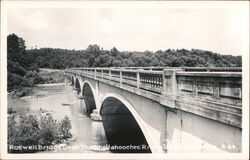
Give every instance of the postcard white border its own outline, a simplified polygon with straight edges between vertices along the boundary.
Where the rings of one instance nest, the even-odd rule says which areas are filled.
[[[243,112],[242,148],[242,153],[210,154],[206,153],[186,154],[175,154],[171,153],[165,154],[85,154],[74,154],[70,153],[64,154],[10,154],[7,153],[7,106],[7,95],[7,37],[7,8],[27,8],[25,7],[35,8],[103,8],[107,7],[112,8],[148,8],[146,7],[155,8],[234,8],[238,7],[243,10],[249,15],[249,1],[200,1],[127,1],[1,1],[1,73],[1,82],[0,86],[1,90],[1,97],[0,101],[1,105],[1,150],[0,149],[1,159],[228,159],[248,159],[249,155],[249,18],[246,23],[242,28],[242,32],[244,32],[243,42],[243,53],[242,57],[243,61],[243,107],[242,114]]]

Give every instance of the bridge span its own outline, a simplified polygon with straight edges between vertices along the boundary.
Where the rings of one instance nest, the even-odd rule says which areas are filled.
[[[99,134],[103,134],[102,138],[110,144],[117,145],[121,144],[132,145],[135,139],[140,141],[140,144],[151,147],[144,150],[146,152],[158,153],[195,152],[206,152],[210,153],[221,152],[241,152],[242,146],[242,75],[241,68],[204,68],[198,67],[174,68],[152,67],[137,67],[117,68],[74,68],[66,70],[65,73],[68,82],[72,84],[80,99],[84,99],[85,104],[82,112],[86,112],[95,121],[102,121],[104,128]],[[119,124],[119,118],[127,119]],[[121,130],[120,126],[124,126]],[[130,139],[126,137],[133,137]]]

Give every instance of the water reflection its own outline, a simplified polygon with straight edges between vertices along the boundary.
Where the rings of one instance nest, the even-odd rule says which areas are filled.
[[[103,125],[102,121],[92,121],[92,145],[95,146],[95,145],[98,146],[98,145],[102,147],[97,149],[96,148],[92,148],[94,149],[92,150],[105,151],[108,149],[105,146],[109,145],[108,144],[105,131]]]

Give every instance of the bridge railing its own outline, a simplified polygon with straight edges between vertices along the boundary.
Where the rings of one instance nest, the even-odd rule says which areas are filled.
[[[180,69],[180,68],[185,71],[190,72],[242,72],[242,67],[121,67],[107,67],[109,68],[103,67],[97,67],[95,68],[72,68],[70,69],[82,70],[80,69],[84,70],[88,69],[91,70],[96,69],[100,70],[107,69],[116,69],[121,70],[119,69],[128,70],[136,70],[141,69],[141,70],[158,71],[163,71],[165,69]]]
[[[139,78],[138,82],[139,84],[139,88],[150,91],[157,93],[161,93],[162,92],[163,82],[163,72],[161,71],[151,71],[139,70]]]
[[[106,80],[119,83],[125,85],[131,86],[136,88],[149,91],[166,96],[181,97],[181,96],[197,98],[216,101],[238,105],[241,105],[241,94],[242,90],[241,85],[241,76],[242,76],[240,67],[221,67],[217,68],[213,67],[208,68],[202,67],[188,67],[182,68],[174,67],[170,68],[158,67],[130,67],[120,68],[115,67],[111,68],[79,68],[71,69],[71,71],[79,71],[84,74],[89,76]]]
[[[137,76],[138,78],[137,71],[135,70],[124,70],[126,69],[120,71],[120,80],[121,78],[120,84],[123,84],[131,86],[138,88],[139,86],[138,80]]]
[[[176,95],[180,97],[191,97],[191,98],[207,100],[212,101],[216,101],[225,104],[229,104],[240,107],[242,104],[242,77],[241,73],[225,72],[216,72],[212,73],[212,72],[208,73],[202,72],[185,72],[181,71],[183,72],[178,72],[176,73],[177,93]]]

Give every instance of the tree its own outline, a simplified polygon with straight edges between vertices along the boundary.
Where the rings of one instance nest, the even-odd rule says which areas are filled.
[[[49,114],[45,116],[41,116],[40,123],[40,133],[41,137],[44,137],[40,140],[40,144],[44,146],[48,146],[53,145],[51,144],[55,141],[58,141],[59,137],[58,129],[57,128],[57,124],[55,120],[53,118],[51,114]]]
[[[7,66],[8,74],[7,72],[8,80],[8,91],[19,90],[20,88],[33,86],[36,83],[38,83],[42,81],[40,76],[37,74],[38,70],[38,67],[34,59],[34,55],[27,53],[26,50],[25,41],[21,38],[14,34],[12,34],[7,36]],[[31,70],[32,74],[30,74],[29,70],[30,72]]]
[[[116,57],[117,56],[119,52],[116,48],[117,47],[113,47],[110,52],[112,56]]]
[[[95,58],[92,56],[91,56],[88,61],[88,66],[91,67],[92,67],[95,61]]]
[[[22,57],[24,53],[26,48],[25,43],[25,41],[21,38],[14,34],[12,34],[7,37],[7,59],[10,60],[20,62],[20,59],[24,58]]]
[[[68,117],[67,114],[61,122],[60,125],[60,131],[62,132],[63,138],[67,138],[65,139],[72,137],[71,133],[70,132],[71,127],[72,129],[71,122]]]
[[[88,52],[86,53],[91,53],[92,55],[96,55],[100,53],[100,47],[98,45],[94,44],[95,45],[89,45],[86,50]]]

